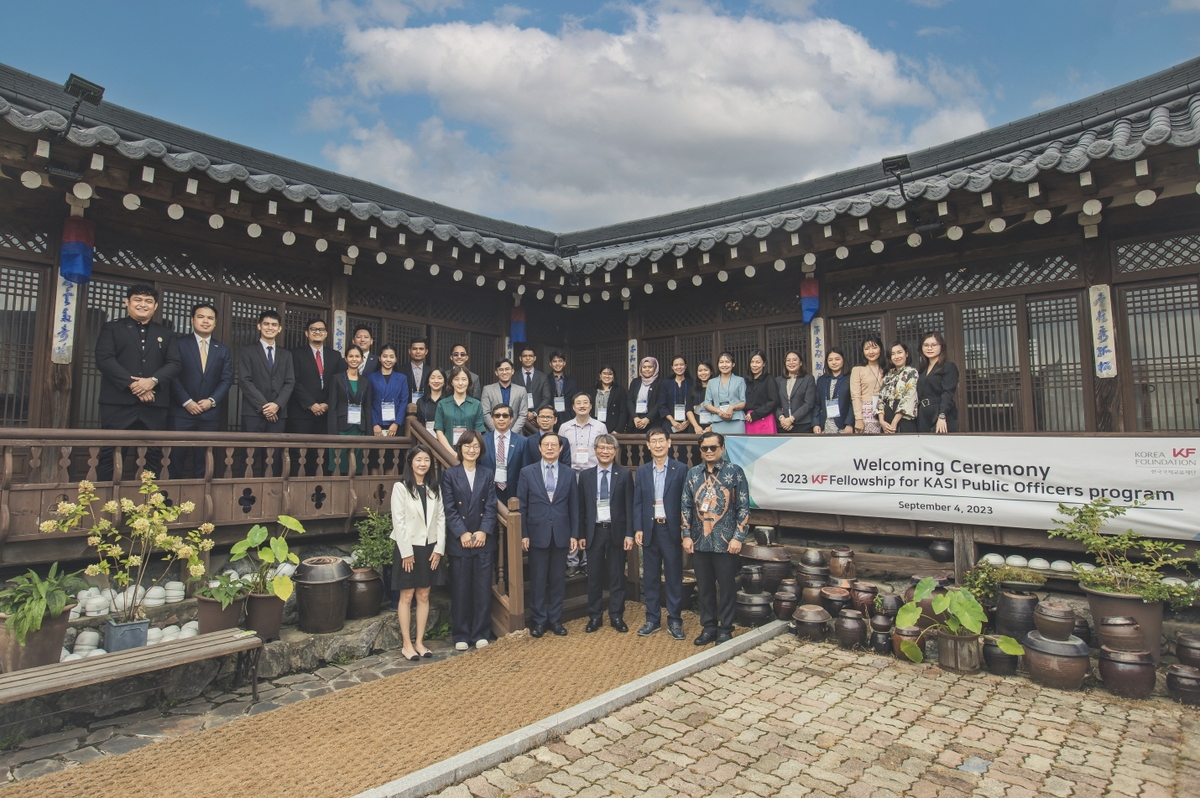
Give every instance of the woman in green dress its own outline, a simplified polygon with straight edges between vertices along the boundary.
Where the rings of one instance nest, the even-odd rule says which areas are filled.
[[[371,405],[371,389],[368,380],[358,373],[365,357],[357,345],[352,345],[347,348],[345,355],[346,370],[341,374],[335,376],[331,392],[330,406],[327,412],[329,434],[348,436],[366,436],[369,417],[368,409]],[[337,450],[329,449],[328,462],[332,471],[345,475],[349,474],[350,456],[348,449]],[[364,453],[362,449],[354,449],[355,475],[362,475],[364,467]]]
[[[438,403],[436,412],[435,431],[440,442],[449,449],[454,449],[462,433],[470,429],[480,433],[485,432],[481,402],[469,395],[471,385],[470,372],[462,366],[455,366],[450,370],[449,380],[453,393]]]

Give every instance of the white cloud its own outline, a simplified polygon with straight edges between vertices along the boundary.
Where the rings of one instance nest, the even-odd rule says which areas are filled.
[[[1200,0],[1169,0],[1166,10],[1173,11],[1180,11],[1185,12],[1196,11],[1200,11]]]
[[[815,18],[774,22],[753,16],[735,17],[696,2],[631,8],[629,26],[616,34],[572,22],[556,33],[508,24],[451,22],[420,27],[350,26],[345,29],[346,77],[364,103],[393,94],[429,97],[437,111],[409,138],[382,121],[353,122],[349,135],[326,146],[324,154],[338,170],[458,207],[564,230],[650,215],[783,185],[871,161],[883,155],[927,146],[983,129],[987,124],[974,99],[983,93],[973,75],[936,63],[913,65],[873,46],[861,33],[835,20]],[[313,125],[353,107],[330,99],[315,101],[308,114]],[[924,120],[909,130],[899,119],[916,111]],[[490,140],[473,147],[466,128],[475,136],[482,130]]]
[[[921,28],[916,31],[918,36],[955,36],[961,33],[961,29],[959,26],[945,27],[930,26]]]
[[[499,24],[503,25],[514,24],[520,19],[533,13],[530,9],[514,4],[505,4],[495,9],[493,13],[493,19]]]

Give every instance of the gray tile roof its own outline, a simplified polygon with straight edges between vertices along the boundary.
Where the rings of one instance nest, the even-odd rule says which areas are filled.
[[[563,263],[554,253],[557,244],[579,246],[575,262],[585,273],[711,249],[718,243],[734,246],[747,237],[764,238],[775,230],[796,231],[806,223],[828,224],[840,216],[862,217],[879,207],[898,209],[904,204],[892,178],[874,164],[755,194],[668,214],[561,235],[481,216],[209,136],[104,102],[100,107],[85,107],[67,138],[81,147],[111,146],[133,160],[157,160],[178,173],[201,171],[220,183],[238,182],[260,195],[274,191],[295,202],[310,201],[330,212],[343,211],[361,220],[377,219],[385,226],[424,233],[552,269]],[[1079,101],[910,155],[913,170],[905,182],[911,196],[938,202],[956,188],[983,193],[998,181],[1029,182],[1045,171],[1080,172],[1101,159],[1134,160],[1155,145],[1194,146],[1200,143],[1200,58]],[[64,130],[69,100],[59,85],[0,64],[0,116],[17,129],[32,132]]]

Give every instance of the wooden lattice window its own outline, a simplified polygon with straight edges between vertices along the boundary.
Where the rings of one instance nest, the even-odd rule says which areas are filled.
[[[762,348],[759,327],[743,330],[726,331],[721,333],[721,351],[727,351],[734,357],[735,367],[735,373],[746,377],[749,373],[749,364],[751,351]]]
[[[0,247],[32,254],[46,254],[49,247],[50,235],[46,232],[35,229],[19,219],[6,215],[0,215]]]
[[[1155,241],[1139,242],[1117,246],[1117,270],[1121,273],[1133,273],[1200,263],[1200,235],[1188,235]]]
[[[278,310],[277,306],[242,300],[234,300],[230,303],[229,336],[230,340],[226,342],[230,348],[235,370],[234,382],[228,394],[226,416],[228,430],[240,430],[241,416],[241,397],[238,385],[238,376],[239,349],[244,346],[258,345],[260,337],[257,327],[258,318],[261,313],[268,310]]]
[[[323,276],[309,275],[298,269],[274,268],[259,264],[254,266],[239,264],[229,264],[222,271],[222,279],[225,285],[236,287],[281,294],[291,297],[314,300],[325,300],[328,289],[328,278]]]
[[[1085,429],[1084,377],[1080,339],[1080,309],[1078,296],[1029,300],[1026,307],[1030,374],[1033,390],[1033,405],[1035,429],[1039,431],[1081,431]]]
[[[34,365],[35,323],[38,306],[38,297],[42,276],[35,270],[3,266],[0,270],[0,426],[24,426],[28,425]]]
[[[1014,302],[962,309],[963,355],[960,371],[965,388],[967,425],[964,431],[985,432],[1013,431],[1022,429],[1021,400],[1021,372],[1017,333],[1017,306]]]
[[[919,367],[921,339],[929,333],[939,333],[945,336],[945,312],[939,309],[920,312],[899,314],[895,318],[895,339],[907,345],[911,356],[910,366]],[[885,368],[890,368],[890,352],[884,352]],[[892,341],[884,341],[884,346],[890,348]]]
[[[699,362],[704,361],[712,362],[714,358],[714,337],[712,333],[704,333],[684,336],[679,336],[677,346],[678,354],[682,355],[686,360],[692,375],[696,375],[696,368]]]
[[[124,318],[126,314],[126,293],[129,285],[95,278],[87,284],[86,310],[82,320],[83,328],[83,341],[82,352],[79,356],[80,368],[80,382],[78,394],[77,426],[87,428],[97,428],[100,424],[98,399],[101,385],[101,375],[95,364],[95,346],[102,326],[109,321]]]
[[[399,293],[394,291],[384,290],[372,286],[352,285],[349,290],[348,299],[349,305],[362,308],[419,317],[427,316],[427,300],[418,292]]]
[[[722,320],[727,321],[737,321],[778,316],[794,315],[800,312],[799,301],[795,296],[746,300],[740,299],[728,301],[722,307]]]
[[[682,329],[687,328],[709,326],[717,324],[719,320],[716,306],[708,303],[698,304],[682,303],[675,307],[665,308],[644,316],[643,324],[647,332]]]
[[[482,303],[478,300],[468,300],[460,298],[453,300],[433,299],[430,303],[429,315],[433,318],[462,325],[491,329],[495,328],[496,320],[493,306],[489,303]]]
[[[479,374],[485,385],[494,381],[494,363],[501,356],[498,352],[500,344],[500,336],[474,332],[470,335],[470,346],[468,347],[469,361],[472,370]]]
[[[843,283],[835,287],[835,305],[840,308],[860,307],[877,304],[935,297],[942,293],[938,278],[923,274],[916,274],[897,277],[886,281],[863,284],[859,283]]]
[[[976,266],[968,266],[948,272],[945,278],[946,292],[950,295],[1064,281],[1078,278],[1079,269],[1075,257],[1062,253],[1046,255],[1031,256]]]
[[[1124,297],[1128,322],[1135,413],[1138,430],[1194,430],[1200,428],[1200,319],[1200,299],[1196,282],[1126,289]]]
[[[122,268],[156,274],[211,282],[216,280],[215,269],[209,265],[198,262],[187,255],[155,251],[142,245],[132,246],[122,244],[118,245],[101,242],[96,246],[95,259],[99,265]]]
[[[396,348],[398,359],[398,366],[403,365],[412,341],[418,338],[426,338],[425,325],[389,320],[385,320],[385,331],[386,337],[384,343],[388,343]]]
[[[785,366],[784,361],[788,352],[794,351],[800,355],[808,373],[812,373],[812,369],[809,363],[809,343],[808,328],[801,324],[767,328],[767,346],[768,362],[767,366],[769,373],[780,376],[785,374]]]
[[[163,323],[169,328],[181,335],[186,335],[192,333],[191,318],[192,309],[199,303],[206,303],[218,308],[216,298],[211,295],[193,293],[172,289],[161,291],[161,314]]]
[[[834,327],[835,331],[834,344],[842,350],[847,360],[845,368],[848,369],[858,363],[859,355],[863,341],[870,337],[877,337],[882,338],[882,318],[878,316],[851,319],[840,319],[836,321]],[[809,364],[811,372],[814,364]]]

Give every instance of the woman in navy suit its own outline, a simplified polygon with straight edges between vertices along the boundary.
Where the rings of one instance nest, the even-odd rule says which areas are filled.
[[[444,471],[442,477],[442,498],[445,508],[447,548],[451,587],[451,614],[452,634],[457,651],[467,650],[472,643],[478,649],[488,645],[490,625],[491,581],[497,548],[497,501],[492,470],[478,463],[484,449],[483,435],[474,430],[467,430],[460,435],[456,448],[459,464]]]
[[[395,348],[389,344],[383,346],[379,353],[379,369],[369,374],[368,379],[372,390],[371,417],[372,429],[375,436],[395,437],[402,427],[410,398],[409,387],[405,375],[393,371],[397,360],[397,353]]]
[[[850,391],[850,381],[845,369],[845,356],[839,348],[833,347],[828,350],[825,362],[826,366],[825,373],[816,381],[816,405],[813,412],[813,433],[818,434],[852,434],[854,429],[854,417]]]

